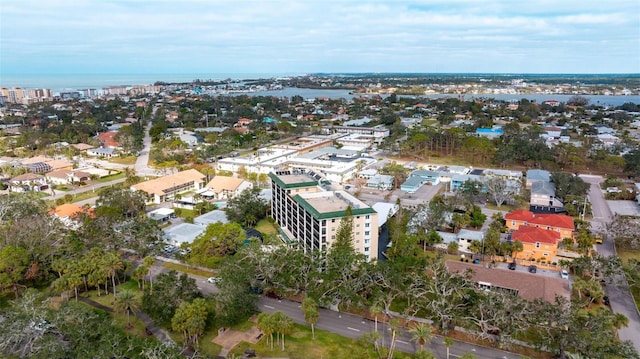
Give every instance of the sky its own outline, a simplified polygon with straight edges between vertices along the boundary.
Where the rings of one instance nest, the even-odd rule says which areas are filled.
[[[78,74],[299,73],[335,72],[520,73],[640,73],[640,0],[435,0],[431,1],[301,0],[297,1],[263,0],[1,0],[0,5],[0,76]]]

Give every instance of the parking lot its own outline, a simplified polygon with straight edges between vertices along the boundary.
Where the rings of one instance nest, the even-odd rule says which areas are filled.
[[[393,191],[379,190],[374,188],[362,187],[358,188],[352,185],[347,191],[352,194],[359,192],[357,197],[368,205],[371,205],[377,202],[382,202],[395,203],[399,197],[399,199],[404,207],[415,207],[421,204],[424,204],[431,200],[434,196],[440,192],[442,188],[442,183],[434,186],[428,185],[424,185],[419,188],[419,190],[412,194],[406,192],[399,189],[391,190]]]

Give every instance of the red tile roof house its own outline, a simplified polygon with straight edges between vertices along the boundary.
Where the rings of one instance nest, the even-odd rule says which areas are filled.
[[[116,134],[117,136],[117,132],[113,131],[108,131],[110,132],[105,132],[100,134],[97,136],[102,145],[102,147],[113,148],[119,148],[119,144],[115,139]]]
[[[562,238],[573,238],[573,234],[575,229],[573,218],[567,215],[559,214],[535,214],[526,210],[516,210],[505,215],[506,226],[511,230],[516,230],[523,226],[530,226],[558,232]]]
[[[519,241],[523,243],[523,251],[517,254],[517,259],[534,260],[544,259],[548,262],[553,262],[557,261],[556,256],[557,256],[558,244],[561,240],[560,233],[556,231],[542,229],[537,227],[521,226],[519,229],[513,232],[511,237],[513,241]]]

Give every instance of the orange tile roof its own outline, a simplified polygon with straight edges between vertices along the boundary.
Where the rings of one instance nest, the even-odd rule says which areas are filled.
[[[543,226],[549,226],[574,230],[575,228],[573,218],[569,216],[560,214],[533,214],[532,212],[525,210],[515,210],[505,215],[505,220],[512,220],[528,222],[530,224],[537,224]]]
[[[556,231],[548,230],[530,226],[520,226],[518,230],[514,231],[512,234],[512,240],[515,241],[517,240],[524,243],[531,243],[535,244],[536,242],[552,244],[556,244],[560,239],[560,233]]]
[[[118,147],[119,144],[115,139],[116,134],[117,136],[117,132],[111,131],[107,132],[105,132],[98,135],[98,139],[102,142],[105,147]]]
[[[84,211],[83,207],[74,204],[68,203],[67,203],[56,207],[50,211],[50,215],[51,213],[59,218],[63,218],[67,217],[70,218],[78,213],[80,213]]]

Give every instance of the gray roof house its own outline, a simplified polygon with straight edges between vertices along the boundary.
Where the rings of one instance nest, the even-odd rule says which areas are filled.
[[[536,169],[531,169],[526,172],[526,188],[531,188],[532,184],[535,182],[551,182],[551,175],[549,171]]]

